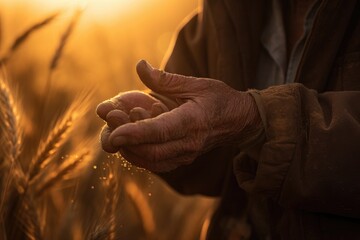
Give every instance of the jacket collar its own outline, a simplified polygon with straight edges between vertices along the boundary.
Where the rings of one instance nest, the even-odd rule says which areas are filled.
[[[326,89],[327,79],[333,67],[336,56],[339,54],[339,48],[342,42],[350,20],[353,14],[357,0],[324,0],[321,4],[318,12],[315,18],[312,30],[306,43],[302,58],[300,62],[296,76],[295,81],[301,83],[310,88],[315,89],[321,92]]]
[[[349,22],[354,11],[357,0],[323,0],[316,15],[311,33],[307,40],[301,61],[296,75],[295,82],[299,82],[310,88],[315,89],[321,92],[325,90],[327,79],[333,66],[338,50],[343,39]],[[241,48],[240,53],[244,72],[245,86],[248,86],[247,82],[251,79],[255,77],[260,44],[259,40],[264,26],[264,18],[269,1],[263,0],[244,1],[238,0],[224,0],[227,10],[235,28],[237,41]]]

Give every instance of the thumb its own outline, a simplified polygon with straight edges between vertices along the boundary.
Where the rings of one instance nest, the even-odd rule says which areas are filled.
[[[137,72],[142,82],[149,88],[153,91],[163,95],[172,96],[178,96],[182,94],[182,93],[186,93],[194,90],[192,87],[195,78],[161,71],[152,67],[151,65],[144,60],[141,60],[136,67]]]

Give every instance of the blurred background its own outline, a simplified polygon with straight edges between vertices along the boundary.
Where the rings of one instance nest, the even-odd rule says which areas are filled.
[[[39,208],[40,222],[44,222],[41,228],[45,239],[82,239],[89,235],[96,239],[200,239],[204,232],[216,200],[199,196],[185,197],[179,195],[170,189],[155,176],[144,170],[132,166],[118,156],[105,154],[101,151],[97,138],[103,123],[95,115],[95,108],[98,103],[115,95],[119,92],[144,88],[136,75],[135,66],[140,59],[147,59],[154,67],[160,67],[162,62],[174,40],[174,34],[189,16],[195,13],[200,3],[194,0],[73,0],[0,0],[0,56],[11,88],[14,92],[16,104],[20,105],[22,129],[24,135],[23,156],[36,152],[39,147],[38,143],[52,127],[55,119],[79,96],[85,91],[92,91],[91,97],[88,101],[89,111],[78,123],[74,132],[62,149],[57,152],[57,158],[62,158],[69,146],[78,146],[85,143],[94,140],[92,159],[77,177],[56,186],[46,194],[46,212],[43,202]],[[111,213],[103,211],[109,203],[108,195],[115,193],[117,197]],[[106,235],[107,223],[111,221],[111,215],[116,221],[114,234]],[[116,175],[115,189],[109,190],[109,183],[102,182],[111,175]],[[42,25],[24,37],[25,32],[45,20]],[[16,39],[23,35],[22,40],[16,44]],[[22,164],[25,168],[28,164],[24,159]]]

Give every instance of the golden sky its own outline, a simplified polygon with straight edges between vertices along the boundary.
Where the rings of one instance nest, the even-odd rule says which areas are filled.
[[[121,91],[143,88],[135,73],[135,64],[141,59],[146,59],[155,66],[159,67],[174,35],[185,18],[195,11],[198,5],[198,0],[60,0],[0,0],[0,17],[2,28],[0,46],[0,55],[4,53],[11,45],[15,38],[35,23],[40,21],[55,12],[60,12],[59,16],[52,22],[29,37],[25,44],[19,49],[8,64],[10,74],[15,78],[27,76],[35,79],[33,84],[42,85],[42,80],[46,78],[46,69],[53,54],[76,8],[81,7],[84,11],[68,41],[54,78],[54,86],[72,89],[82,88],[83,85],[97,85],[99,94],[106,97]]]

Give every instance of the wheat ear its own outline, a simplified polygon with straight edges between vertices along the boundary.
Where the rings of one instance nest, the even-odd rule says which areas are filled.
[[[3,25],[2,16],[0,12],[0,49],[1,51],[3,40]]]
[[[15,186],[18,192],[23,192],[25,185],[25,178],[23,170],[18,160],[21,150],[22,134],[20,133],[18,109],[15,103],[14,98],[8,84],[8,80],[4,69],[2,69],[2,76],[0,76],[0,131],[1,139],[0,154],[3,162],[0,164],[4,169],[4,174],[2,174],[5,180],[1,185],[4,186],[0,204],[0,214],[2,211],[5,200],[8,194],[11,183],[15,183]]]
[[[36,187],[35,188],[35,196],[39,197],[47,190],[57,183],[70,171],[74,169],[91,154],[90,153],[89,151],[86,151],[77,157],[71,158],[62,164],[60,166],[57,171],[51,173],[49,177],[42,182]]]
[[[32,181],[38,174],[41,169],[46,167],[51,161],[54,156],[57,152],[62,146],[66,139],[66,138],[71,130],[74,123],[77,117],[77,112],[70,112],[65,115],[64,119],[61,119],[58,124],[55,124],[55,128],[50,132],[46,140],[42,143],[40,143],[40,147],[38,152],[32,162],[29,173],[29,181]]]
[[[76,121],[84,115],[87,111],[89,100],[91,93],[89,92],[83,92],[71,105],[68,109],[66,113],[56,122],[53,128],[49,133],[45,141],[42,141],[39,145],[39,149],[37,153],[33,158],[30,165],[29,172],[29,181],[33,181],[36,176],[38,175],[40,170],[46,168],[53,158],[57,152],[63,145],[69,134],[73,128]]]
[[[5,63],[10,59],[13,54],[28,38],[31,34],[40,29],[54,20],[59,14],[60,13],[56,13],[54,14],[53,14],[48,17],[37,23],[36,23],[23,32],[22,34],[17,37],[5,55],[5,56],[0,59],[0,63]]]
[[[17,160],[21,152],[21,145],[22,139],[21,137],[22,135],[19,130],[20,129],[19,122],[20,116],[19,118],[18,108],[14,101],[14,97],[9,87],[8,82],[6,75],[5,70],[2,71],[2,76],[0,76],[0,107],[1,105],[0,114],[0,125],[1,131],[5,145],[3,143],[2,146],[3,150],[6,156],[10,158],[13,161]]]

